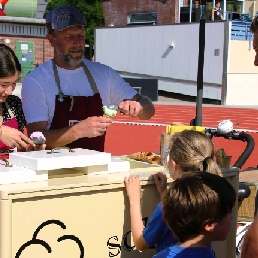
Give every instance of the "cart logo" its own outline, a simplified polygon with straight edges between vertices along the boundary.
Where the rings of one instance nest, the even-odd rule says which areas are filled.
[[[118,236],[114,236],[110,237],[107,241],[107,246],[109,249],[109,257],[114,257],[118,256],[121,252],[122,246],[124,250],[129,252],[135,250],[135,246],[131,246],[128,242],[128,237],[131,233],[131,231],[129,231],[125,233],[122,238],[122,244],[120,244],[118,243],[119,239]],[[148,221],[148,217],[145,217],[142,219],[145,227],[146,227]],[[152,246],[148,248],[150,249],[154,249],[157,247],[153,246]]]
[[[58,220],[49,220],[44,222],[35,230],[35,231],[32,237],[32,239],[23,244],[16,253],[15,258],[19,258],[24,250],[32,245],[40,245],[46,249],[49,254],[50,252],[51,254],[52,250],[49,244],[43,240],[42,239],[38,239],[37,236],[41,229],[51,224],[55,224],[59,226],[63,229],[66,229],[66,227],[64,223]],[[57,242],[61,242],[67,240],[73,241],[78,245],[80,252],[80,258],[84,258],[84,248],[79,238],[73,235],[63,235],[57,239]]]

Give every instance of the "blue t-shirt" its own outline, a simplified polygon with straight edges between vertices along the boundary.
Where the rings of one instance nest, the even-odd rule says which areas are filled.
[[[190,247],[186,248],[179,246],[176,244],[164,250],[153,256],[153,258],[174,258],[172,257],[181,258],[214,258],[214,257],[209,249],[202,247]]]
[[[157,253],[178,242],[176,238],[173,235],[170,229],[167,225],[163,219],[162,214],[162,206],[160,202],[153,213],[150,220],[143,232],[143,237],[148,245],[153,246],[157,243],[156,252]]]

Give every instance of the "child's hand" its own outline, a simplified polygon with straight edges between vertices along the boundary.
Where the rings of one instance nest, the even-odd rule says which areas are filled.
[[[167,179],[166,175],[162,172],[159,172],[157,173],[153,175],[152,175],[154,179],[157,189],[157,190],[161,196],[167,188]]]
[[[128,176],[130,177],[125,177],[124,181],[125,183],[127,194],[130,203],[135,202],[139,202],[140,204],[141,192],[141,188],[139,176]]]

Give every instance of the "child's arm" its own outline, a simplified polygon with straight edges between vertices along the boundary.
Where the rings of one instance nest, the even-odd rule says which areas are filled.
[[[130,209],[131,227],[134,244],[137,249],[142,251],[143,250],[147,249],[149,247],[144,238],[143,239],[143,235],[144,225],[142,220],[141,207],[140,203],[141,195],[141,188],[140,181],[138,176],[130,176],[124,180],[129,200]]]
[[[157,190],[159,193],[162,198],[163,193],[166,191],[167,187],[167,179],[166,175],[162,172],[159,172],[153,175],[153,176],[157,189]]]
[[[253,222],[249,228],[245,235],[244,240],[242,247],[241,254],[241,258],[244,258],[257,257],[258,253],[257,238],[258,240],[258,214],[257,214]]]

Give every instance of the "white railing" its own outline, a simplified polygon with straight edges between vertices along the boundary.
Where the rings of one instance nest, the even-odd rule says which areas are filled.
[[[14,17],[10,17],[6,16],[4,17],[0,17],[0,35],[31,36],[36,37],[40,37],[45,38],[47,31],[45,25],[45,20],[43,19],[20,18]]]
[[[253,36],[253,35],[250,31],[250,23],[248,23],[237,21],[232,21],[231,35],[231,39],[242,40],[252,40]]]

